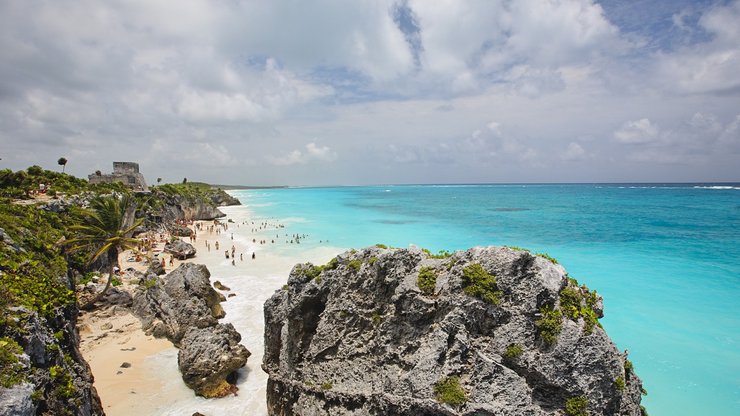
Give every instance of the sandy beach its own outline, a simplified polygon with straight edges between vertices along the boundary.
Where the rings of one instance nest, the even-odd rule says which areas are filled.
[[[182,381],[177,365],[177,350],[167,339],[156,339],[144,333],[138,320],[125,307],[115,306],[81,314],[78,325],[83,355],[90,365],[105,412],[110,416],[140,414],[179,415],[197,412],[207,415],[231,413],[238,415],[266,415],[265,398],[266,375],[261,369],[263,350],[263,319],[262,306],[267,298],[284,284],[291,269],[297,262],[310,261],[321,265],[337,254],[338,249],[329,247],[305,248],[300,259],[278,256],[274,247],[284,241],[271,241],[279,231],[277,222],[273,220],[260,230],[260,220],[251,218],[248,209],[243,206],[221,208],[234,223],[228,223],[229,229],[219,234],[207,230],[212,221],[202,221],[195,243],[186,237],[181,239],[194,245],[197,251],[196,257],[183,261],[206,265],[211,273],[211,282],[219,281],[230,289],[221,291],[228,300],[221,304],[226,312],[225,322],[231,322],[242,336],[242,342],[252,353],[245,368],[240,370],[237,385],[239,389],[238,395],[219,399],[205,399],[196,396]],[[120,257],[123,285],[118,287],[133,292],[136,286],[136,280],[129,268],[141,271],[146,269],[146,262],[135,262],[131,252],[123,252]],[[183,262],[176,260],[170,265],[170,255],[166,254],[166,271],[171,272]],[[224,252],[234,245],[236,255],[234,261],[225,258]],[[155,248],[155,253],[165,245],[160,242]],[[218,240],[219,249],[214,248]]]

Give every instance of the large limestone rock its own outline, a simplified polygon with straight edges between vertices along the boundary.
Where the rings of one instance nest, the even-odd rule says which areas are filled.
[[[239,344],[241,337],[231,324],[217,323],[225,314],[219,303],[223,297],[210,286],[210,273],[205,265],[185,263],[161,279],[150,275],[143,285],[135,294],[132,309],[142,322],[144,330],[158,337],[166,337],[179,347],[178,363],[184,381],[198,395],[206,397],[220,397],[237,392],[235,372],[246,364],[250,352],[243,346]]]
[[[189,258],[194,257],[196,253],[194,246],[181,240],[178,239],[171,242],[165,243],[164,251],[173,255],[179,259],[182,260]]]
[[[236,370],[244,366],[251,354],[243,345],[239,344],[241,337],[231,324],[219,324],[214,327],[202,329],[195,328],[188,331],[182,341],[181,348],[178,354],[178,365],[185,383],[198,395],[206,397],[222,397],[233,392],[235,380],[233,376]]]
[[[159,337],[166,337],[178,346],[188,329],[213,327],[217,324],[217,320],[225,315],[221,307],[219,294],[210,286],[210,273],[205,265],[184,263],[150,287],[138,290],[134,297],[133,304],[133,311],[140,318],[144,330]]]
[[[267,401],[270,415],[564,415],[567,406],[576,411],[579,403],[591,414],[618,415],[640,415],[641,382],[596,320],[601,311],[601,298],[570,281],[562,267],[542,257],[507,248],[476,248],[437,260],[419,250],[393,250],[374,248],[344,253],[322,271],[308,264],[294,267],[286,288],[275,293],[265,304],[265,351],[262,368],[268,373]],[[422,273],[427,284],[424,293],[416,282]]]

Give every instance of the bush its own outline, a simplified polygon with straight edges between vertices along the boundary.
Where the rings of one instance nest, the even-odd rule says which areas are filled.
[[[23,350],[19,344],[14,340],[8,337],[0,338],[0,386],[8,388],[21,383],[25,380],[24,374],[24,368],[17,357],[22,354]]]
[[[434,386],[434,391],[437,401],[455,406],[459,406],[467,401],[467,396],[464,390],[460,384],[459,378],[455,376],[450,377],[446,377],[438,381]]]
[[[325,382],[320,385],[321,389],[325,390],[329,390],[333,388],[333,384],[329,382]]]
[[[620,376],[615,380],[615,385],[616,387],[619,392],[623,392],[625,389],[625,383],[624,378]]]
[[[584,318],[584,333],[587,335],[591,334],[595,326],[600,326],[597,315],[594,309],[598,298],[596,291],[591,291],[584,285],[579,287],[577,280],[568,277],[568,285],[560,291],[559,297],[560,299],[560,308],[565,316],[574,321],[580,318]]]
[[[377,248],[386,249],[389,247],[384,244],[381,244],[379,243],[375,245]]]
[[[503,355],[503,358],[505,361],[512,362],[516,361],[523,353],[523,350],[521,345],[515,343],[511,343],[513,344],[508,345]]]
[[[566,402],[566,414],[570,416],[588,416],[589,414],[587,410],[588,404],[588,399],[584,396],[578,396],[569,398]]]
[[[540,257],[544,258],[548,260],[552,263],[555,264],[559,264],[557,260],[546,253],[537,253],[536,255]]]
[[[432,267],[422,267],[419,272],[417,280],[417,285],[423,294],[428,295],[433,295],[435,291],[437,275]]]
[[[490,274],[478,263],[474,263],[467,266],[463,269],[464,291],[468,295],[480,298],[492,304],[498,305],[501,301],[502,292],[497,291],[495,276]]]
[[[535,322],[535,324],[539,331],[539,335],[546,345],[550,346],[556,343],[558,336],[562,329],[562,315],[560,310],[549,307],[544,307],[540,309],[541,318]]]
[[[348,267],[352,268],[355,271],[359,271],[360,267],[361,269],[362,261],[358,259],[353,259],[355,260],[352,260],[347,263]]]
[[[119,277],[113,276],[111,280],[111,285],[115,287],[118,286],[122,285],[123,283],[121,279]]]

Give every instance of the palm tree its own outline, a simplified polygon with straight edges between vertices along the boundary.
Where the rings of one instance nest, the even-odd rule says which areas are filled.
[[[109,267],[109,275],[105,288],[90,301],[81,307],[81,309],[92,309],[94,305],[109,290],[114,273],[114,268],[118,262],[118,256],[120,252],[136,246],[137,240],[131,237],[134,229],[143,223],[143,219],[134,220],[135,213],[138,207],[134,199],[126,195],[119,199],[117,197],[99,198],[92,200],[90,204],[91,210],[86,212],[83,223],[70,227],[74,234],[72,238],[63,243],[69,247],[69,251],[89,250],[91,254],[87,264],[91,264],[103,255],[107,256]]]
[[[64,167],[62,172],[63,174],[65,169],[68,161],[66,158],[62,157],[58,159],[58,164]]]

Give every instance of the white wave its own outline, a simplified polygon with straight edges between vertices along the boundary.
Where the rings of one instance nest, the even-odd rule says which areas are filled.
[[[740,190],[740,187],[734,186],[721,186],[718,185],[714,186],[695,186],[692,188],[699,189],[704,189],[723,190]]]

